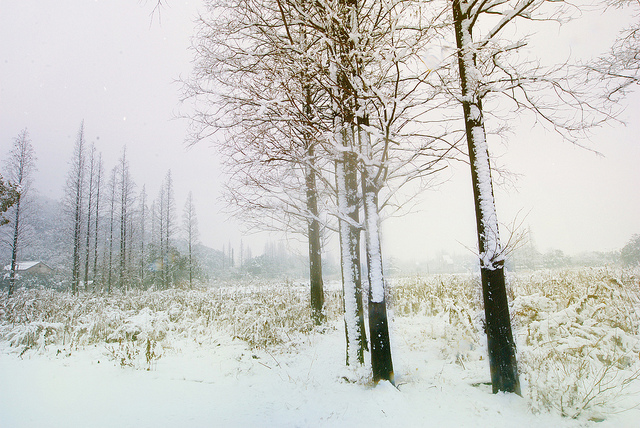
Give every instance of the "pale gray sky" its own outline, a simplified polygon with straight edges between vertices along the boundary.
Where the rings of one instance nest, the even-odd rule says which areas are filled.
[[[56,2],[33,0],[0,0],[0,157],[4,156],[21,129],[28,127],[38,158],[35,187],[41,194],[60,199],[78,127],[84,118],[87,141],[96,143],[109,169],[115,164],[123,145],[127,145],[132,175],[139,187],[146,183],[148,195],[154,199],[167,169],[172,168],[179,213],[190,189],[194,194],[203,243],[218,248],[230,240],[239,246],[240,234],[235,223],[226,223],[218,202],[221,181],[213,150],[203,144],[187,151],[184,142],[187,122],[172,119],[180,107],[178,103],[180,85],[173,81],[190,73],[192,53],[188,51],[199,1],[169,1],[159,21],[149,16],[156,1],[112,0],[67,0]],[[517,215],[526,216],[523,225],[530,226],[539,250],[560,249],[570,253],[589,250],[611,250],[621,248],[633,233],[640,233],[640,140],[640,124],[631,121],[640,117],[640,92],[629,97],[624,117],[629,125],[598,130],[591,145],[604,154],[604,158],[559,140],[555,135],[522,124],[507,147],[494,142],[491,149],[500,155],[499,162],[521,176],[514,187],[495,190],[500,220],[509,224]],[[469,168],[460,164],[449,182],[425,194],[420,212],[388,221],[383,230],[387,256],[424,258],[442,250],[459,253],[476,245]],[[547,53],[563,58],[571,52],[583,56],[604,49],[615,34],[616,15],[551,30],[540,39]],[[569,43],[563,48],[554,39],[566,36]],[[261,240],[253,248],[254,255],[261,251]]]

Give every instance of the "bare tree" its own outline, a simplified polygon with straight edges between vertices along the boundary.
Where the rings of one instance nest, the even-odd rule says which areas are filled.
[[[100,214],[100,194],[103,171],[103,165],[102,156],[100,152],[96,166],[96,178],[95,176],[96,183],[95,210],[94,233],[93,260],[93,275],[94,281],[98,278],[98,257]]]
[[[110,193],[109,202],[109,219],[107,245],[107,249],[105,252],[105,266],[106,274],[107,292],[111,291],[112,282],[113,266],[114,231],[114,222],[116,210],[116,204],[117,176],[118,172],[117,167],[114,167],[111,172],[109,183],[109,189]]]
[[[588,71],[587,78],[592,80],[595,75],[604,81],[606,88],[606,96],[613,101],[617,101],[623,96],[635,85],[640,84],[640,3],[636,0],[604,0],[605,5],[610,7],[630,9],[634,18],[631,24],[622,30],[608,53],[601,56],[596,60],[586,65]]]
[[[89,279],[89,271],[91,255],[92,220],[93,210],[97,203],[96,186],[98,185],[96,175],[98,172],[98,159],[96,159],[96,152],[95,145],[91,144],[88,162],[88,170],[89,180],[87,192],[87,224],[85,232],[86,235],[85,248],[84,283],[85,289],[88,289]]]
[[[545,66],[540,60],[524,54],[521,49],[529,44],[527,37],[514,30],[516,22],[560,21],[570,13],[571,5],[564,2],[550,3],[543,0],[492,0],[479,2],[470,0],[451,0],[448,5],[452,9],[454,33],[457,48],[452,76],[440,75],[442,81],[447,83],[453,99],[461,104],[473,187],[486,327],[493,391],[520,392],[515,347],[511,327],[504,275],[505,250],[501,244],[493,191],[492,168],[487,139],[487,123],[500,123],[517,114],[533,113],[539,123],[552,129],[568,140],[579,145],[587,130],[613,118],[612,106],[602,99],[593,84],[584,80],[583,69],[569,63]],[[486,103],[499,101],[501,113],[484,107]],[[502,36],[510,28],[509,36]]]
[[[69,217],[70,237],[72,249],[72,258],[71,262],[72,266],[71,278],[72,292],[77,293],[79,288],[81,257],[81,243],[83,220],[83,206],[84,184],[86,170],[84,126],[84,120],[79,129],[67,178],[65,193],[65,203],[67,214]]]
[[[32,183],[36,157],[27,129],[23,129],[14,141],[14,145],[5,162],[5,173],[7,180],[16,186],[17,194],[15,202],[8,212],[11,235],[8,241],[11,252],[11,261],[9,275],[9,284],[8,295],[13,294],[17,277],[16,273],[18,266],[18,255],[28,236],[30,227],[28,223],[29,207],[29,193]]]
[[[167,288],[173,284],[174,267],[171,255],[172,247],[172,243],[175,231],[175,201],[171,171],[168,170],[154,205],[156,213],[155,217],[158,245],[158,251],[157,272],[160,276],[160,280],[162,287]]]
[[[193,288],[193,282],[195,270],[197,264],[195,258],[195,247],[198,242],[198,224],[192,192],[189,192],[183,211],[183,232],[187,242],[188,271],[190,288]]]
[[[132,281],[132,268],[131,263],[132,241],[131,243],[132,228],[134,196],[133,192],[135,185],[130,175],[128,161],[126,157],[126,146],[124,146],[118,167],[118,179],[119,218],[120,240],[119,263],[120,287],[123,289],[130,286]]]
[[[145,250],[147,245],[146,236],[147,232],[146,227],[148,211],[147,206],[147,199],[146,186],[143,185],[139,198],[139,246],[140,250],[139,255],[140,265],[139,276],[140,284],[144,285],[145,278],[146,254]]]
[[[418,25],[403,25],[400,11],[420,17],[418,2],[295,1],[240,0],[232,2],[211,2],[212,13],[220,19],[202,22],[201,44],[196,47],[200,63],[191,92],[214,105],[215,109],[203,109],[193,118],[196,125],[195,140],[206,138],[211,130],[224,129],[231,133],[222,146],[230,151],[227,164],[234,178],[230,200],[246,213],[249,206],[270,214],[259,216],[282,228],[307,224],[311,262],[319,247],[314,245],[321,218],[318,202],[338,220],[341,246],[348,364],[356,366],[364,363],[364,351],[367,347],[364,324],[363,292],[360,263],[360,234],[369,227],[374,227],[368,237],[371,266],[381,266],[381,254],[377,239],[379,212],[391,200],[391,177],[401,177],[398,183],[405,183],[422,176],[433,167],[433,161],[420,161],[434,137],[416,134],[403,140],[400,131],[410,120],[409,110],[419,105],[421,78],[403,63],[410,57],[400,53],[418,54],[426,32]],[[373,310],[376,340],[387,341],[375,347],[375,379],[393,379],[390,354],[380,358],[377,351],[389,352],[385,310]],[[373,305],[382,304],[377,298],[384,295],[384,277],[381,269],[371,278]],[[361,221],[362,185],[366,181],[373,202],[364,213],[371,221]],[[371,150],[363,149],[365,139],[370,142]],[[333,202],[324,196],[330,193],[335,196]],[[368,168],[369,178],[360,175]],[[400,38],[397,29],[407,32]]]
[[[229,176],[226,195],[232,214],[240,216],[248,225],[256,225],[264,229],[293,231],[306,234],[309,241],[309,253],[312,315],[314,322],[321,323],[324,300],[321,259],[321,225],[317,177],[320,167],[315,151],[318,139],[318,114],[326,94],[311,88],[311,79],[304,63],[304,53],[313,42],[312,37],[307,37],[305,27],[299,24],[289,25],[288,2],[241,0],[232,2],[214,1],[208,3],[212,18],[202,19],[196,50],[198,58],[194,80],[188,84],[187,95],[209,97],[221,108],[216,117],[216,128],[227,131],[226,142],[219,147],[225,158],[224,166]],[[211,117],[205,113],[192,118],[197,126],[193,140],[205,138],[210,129]]]

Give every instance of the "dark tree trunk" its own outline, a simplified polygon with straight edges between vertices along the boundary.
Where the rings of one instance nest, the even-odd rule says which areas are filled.
[[[487,147],[481,99],[476,87],[470,84],[468,76],[477,74],[474,54],[469,50],[473,47],[465,45],[465,39],[469,44],[471,40],[471,28],[465,27],[466,16],[462,14],[460,0],[453,0],[452,5],[457,45],[463,108],[471,170],[479,247],[483,296],[491,378],[494,393],[500,391],[520,393],[520,386],[518,377],[515,344],[512,333],[504,272],[504,261],[500,245],[496,212],[490,172],[489,152]]]
[[[311,217],[308,222],[309,257],[311,306],[313,322],[317,325],[321,324],[325,318],[323,311],[324,305],[323,278],[322,271],[321,244],[320,226],[318,208],[316,181],[315,172],[312,167],[307,167],[306,177],[306,184],[307,208]],[[308,150],[308,154],[313,155],[313,149],[311,145]]]
[[[19,192],[15,204],[15,219],[13,235],[12,246],[12,251],[10,271],[10,276],[8,294],[10,297],[15,289],[16,276],[17,262],[19,233],[20,229],[20,210],[21,196]]]
[[[317,325],[321,324],[325,321],[324,306],[323,275],[322,270],[321,241],[321,235],[318,205],[318,193],[317,189],[315,165],[314,161],[315,157],[314,143],[309,132],[305,130],[304,135],[304,143],[306,147],[306,152],[307,164],[305,166],[306,202],[309,217],[307,221],[308,227],[310,287],[310,300],[313,322]],[[311,121],[313,116],[312,107],[313,102],[309,79],[305,70],[303,73],[304,85],[304,112],[307,120]]]
[[[484,303],[491,377],[494,394],[499,391],[514,392],[521,395],[517,366],[515,343],[513,338],[505,283],[504,269],[501,267],[493,270],[481,268],[481,272]]]
[[[371,347],[371,361],[374,384],[381,380],[387,380],[394,384],[394,377],[386,305],[386,300],[384,292],[384,279],[377,226],[374,231],[368,228],[369,221],[377,222],[377,198],[374,191],[369,187],[364,192],[365,217],[367,241],[367,267],[370,290],[368,297],[368,308],[369,328]],[[378,287],[378,293],[382,295],[374,298],[373,288]],[[374,203],[367,203],[367,198],[371,198]],[[370,211],[375,209],[375,213]]]
[[[378,302],[374,302],[369,298],[368,310],[369,314],[369,323],[371,347],[371,360],[373,380],[375,384],[381,380],[387,380],[394,384],[394,372],[393,368],[387,314],[386,305],[386,301]]]

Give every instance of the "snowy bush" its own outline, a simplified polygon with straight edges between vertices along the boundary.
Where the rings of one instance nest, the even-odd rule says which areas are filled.
[[[149,343],[157,343],[170,348],[173,339],[185,338],[201,344],[215,336],[216,331],[246,341],[251,348],[264,348],[293,344],[295,337],[309,332],[313,327],[310,313],[308,291],[304,286],[258,283],[244,283],[221,287],[195,290],[131,291],[125,293],[117,291],[107,294],[81,293],[77,296],[44,288],[18,290],[10,299],[5,293],[0,296],[0,339],[6,341],[20,353],[30,349],[42,351],[49,345],[63,346],[71,348],[100,343],[112,344],[110,353],[124,356],[127,361],[144,353],[143,348]],[[328,292],[326,298],[329,317],[335,317],[338,313],[339,299],[339,292]],[[134,345],[139,352],[133,352],[130,347]]]
[[[628,272],[615,272],[605,269],[584,269],[571,271],[536,273],[528,277],[520,276],[514,280],[514,292],[517,296],[513,302],[512,309],[519,339],[520,369],[528,387],[527,392],[533,410],[555,410],[566,416],[575,418],[582,415],[596,419],[624,399],[628,385],[640,375],[640,329],[638,277]]]
[[[509,275],[512,318],[519,354],[519,367],[531,408],[535,411],[554,410],[568,417],[586,416],[596,419],[624,399],[629,386],[640,375],[640,283],[638,274],[631,271],[612,271],[604,268],[554,271],[540,271],[525,275]],[[424,317],[426,338],[438,340],[442,343],[441,352],[452,361],[460,362],[483,356],[474,350],[484,345],[482,322],[483,316],[478,278],[459,275],[399,280],[392,288],[392,306],[396,316],[411,317]]]

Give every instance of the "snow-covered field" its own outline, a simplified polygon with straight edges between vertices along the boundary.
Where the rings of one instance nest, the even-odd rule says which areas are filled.
[[[540,272],[512,277],[512,303],[524,397],[491,393],[476,278],[462,276],[444,276],[395,280],[390,294],[392,344],[397,388],[387,383],[371,386],[366,370],[354,372],[345,367],[343,323],[340,318],[340,298],[338,290],[327,291],[328,323],[321,328],[311,326],[306,287],[290,283],[215,284],[207,289],[73,295],[46,290],[20,290],[9,300],[4,292],[0,297],[0,427],[310,427],[323,426],[452,427],[505,426],[542,427],[637,427],[640,414],[640,382],[636,378],[640,368],[639,303],[639,273],[596,269],[577,271]]]

